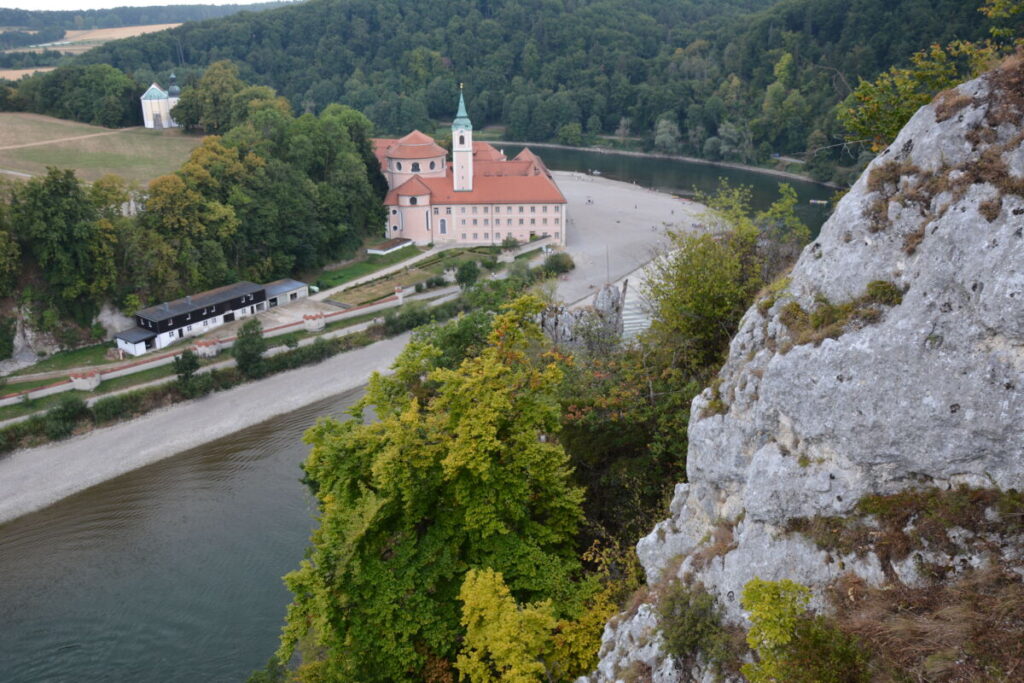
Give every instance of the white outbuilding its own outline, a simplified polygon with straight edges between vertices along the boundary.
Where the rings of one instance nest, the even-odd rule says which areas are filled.
[[[141,103],[145,128],[157,129],[179,127],[173,119],[170,112],[178,102],[180,97],[180,88],[176,85],[176,76],[172,73],[170,77],[170,84],[167,90],[163,90],[155,81],[141,97]]]

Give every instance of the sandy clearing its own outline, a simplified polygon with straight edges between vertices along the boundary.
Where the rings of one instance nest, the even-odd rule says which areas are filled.
[[[338,355],[319,364],[302,368],[150,413],[134,420],[98,430],[64,441],[19,451],[0,459],[0,524],[50,505],[68,496],[128,472],[323,399],[364,385],[373,371],[386,371],[408,341],[410,335],[404,334],[357,350]]]

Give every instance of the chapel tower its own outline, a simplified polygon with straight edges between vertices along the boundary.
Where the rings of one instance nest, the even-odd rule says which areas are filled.
[[[460,87],[460,96],[457,114],[452,124],[453,178],[453,190],[458,191],[473,191],[473,142],[472,125],[466,111],[464,100]]]

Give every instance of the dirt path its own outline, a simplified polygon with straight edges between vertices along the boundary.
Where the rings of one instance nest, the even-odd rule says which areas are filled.
[[[53,144],[79,140],[103,136],[114,135],[119,134],[127,130],[132,130],[132,128],[124,128],[115,130],[70,137],[53,139],[42,141],[0,147],[0,151]]]

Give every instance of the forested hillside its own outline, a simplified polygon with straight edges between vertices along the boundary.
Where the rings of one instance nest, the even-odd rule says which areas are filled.
[[[81,58],[87,63],[109,63],[131,74],[177,72],[186,76],[218,59],[235,59],[247,80],[273,86],[299,110],[316,111],[339,101],[365,112],[383,133],[400,133],[448,117],[459,81],[465,83],[468,105],[476,125],[504,123],[513,139],[578,141],[595,134],[637,136],[664,152],[682,152],[749,163],[767,158],[771,153],[797,154],[841,141],[834,108],[862,78],[870,78],[933,43],[985,36],[988,25],[974,0],[729,0],[681,0],[563,2],[517,1],[315,0],[296,6],[187,25],[166,33],[110,43]],[[822,151],[820,176],[829,174],[840,149]]]

